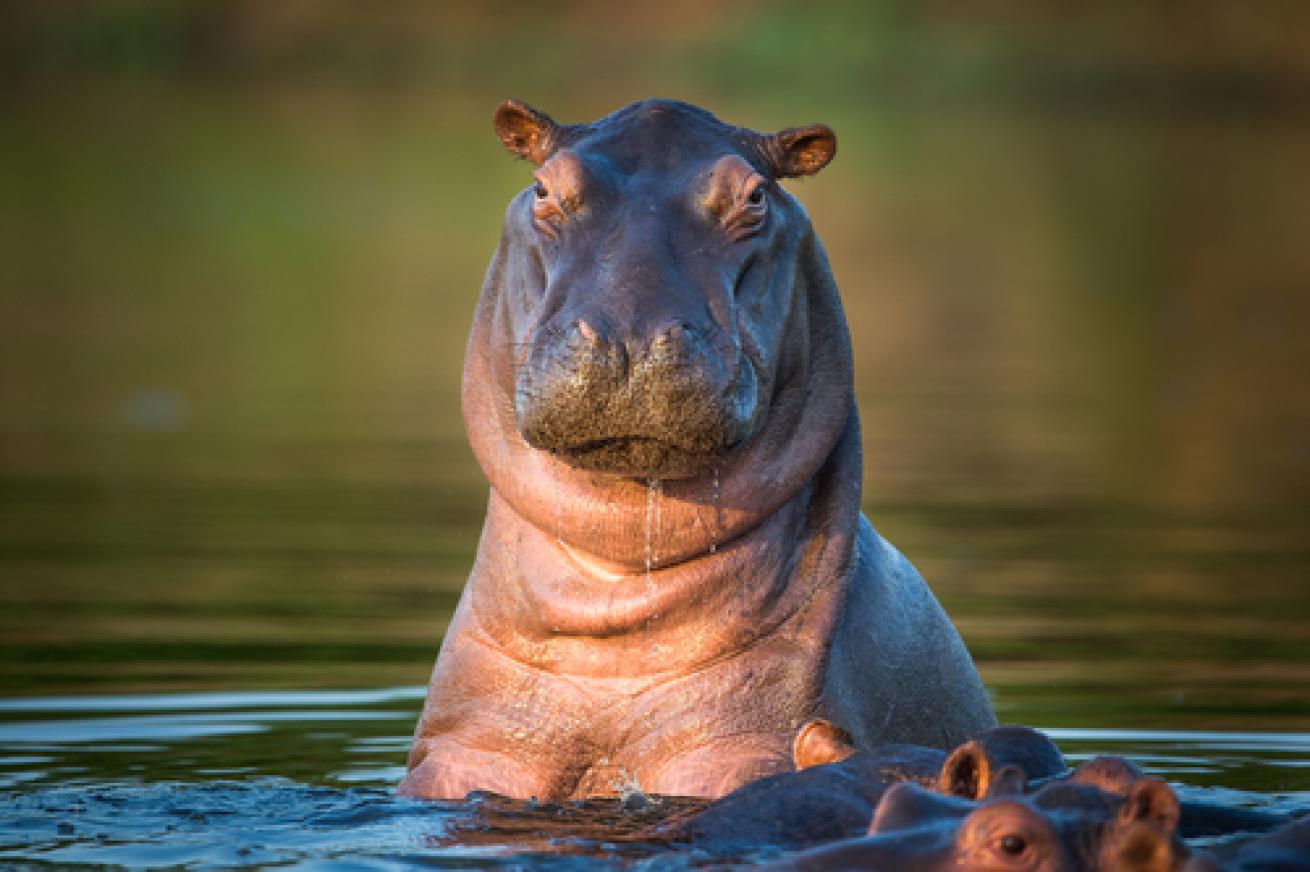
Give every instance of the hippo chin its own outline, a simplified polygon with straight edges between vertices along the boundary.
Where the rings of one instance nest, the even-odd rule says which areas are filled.
[[[988,699],[962,641],[917,572],[860,514],[860,429],[853,402],[851,348],[837,290],[807,215],[778,180],[818,172],[835,154],[835,136],[822,124],[764,134],[724,124],[703,110],[676,101],[639,102],[591,124],[565,125],[513,100],[497,107],[494,128],[508,150],[536,165],[533,184],[512,200],[478,304],[466,357],[462,405],[472,447],[491,485],[486,523],[470,579],[442,645],[401,791],[420,796],[458,797],[475,788],[552,800],[606,794],[637,785],[647,792],[715,797],[757,778],[792,769],[791,739],[804,720],[822,716],[863,749],[899,741],[948,749],[995,723]]]

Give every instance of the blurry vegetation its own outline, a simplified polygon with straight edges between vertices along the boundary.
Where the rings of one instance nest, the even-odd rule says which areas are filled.
[[[765,129],[822,120],[836,127],[842,146],[833,167],[795,187],[824,238],[852,320],[866,459],[865,501],[874,521],[918,563],[962,628],[1008,719],[1042,722],[1310,725],[1310,245],[1310,5],[1298,2],[1016,2],[432,3],[425,2],[0,2],[0,634],[0,686],[27,693],[110,686],[323,686],[422,682],[471,559],[486,492],[458,421],[459,370],[467,324],[506,201],[529,174],[501,151],[488,126],[495,101],[518,96],[567,121],[587,120],[648,95],[690,99],[733,122]]]
[[[1100,103],[1159,110],[1303,111],[1310,91],[1310,10],[1296,0],[1267,0],[1255,6],[1242,0],[972,3],[840,0],[810,4],[737,0],[707,5],[686,0],[615,7],[599,0],[539,4],[511,1],[471,3],[218,0],[105,0],[14,3],[1,6],[0,69],[24,81],[64,75],[140,75],[267,85],[270,81],[497,94],[523,90],[576,101],[580,94],[610,101],[635,81],[675,91],[709,89],[732,101],[800,101],[826,108],[856,99],[901,101],[931,108],[946,102],[992,100],[1079,111]]]

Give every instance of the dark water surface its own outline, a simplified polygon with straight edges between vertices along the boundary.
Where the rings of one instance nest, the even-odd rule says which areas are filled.
[[[409,687],[362,691],[85,696],[0,700],[0,864],[18,865],[220,868],[242,865],[312,868],[377,868],[497,866],[592,868],[628,865],[680,868],[758,860],[777,854],[766,847],[752,854],[717,857],[647,837],[644,831],[673,812],[696,807],[695,801],[630,794],[623,799],[540,805],[482,796],[468,802],[427,802],[395,797],[390,789],[397,780],[422,689]],[[1051,731],[1072,762],[1099,753],[1124,753],[1176,784],[1184,798],[1277,811],[1310,810],[1310,733],[1065,729]]]

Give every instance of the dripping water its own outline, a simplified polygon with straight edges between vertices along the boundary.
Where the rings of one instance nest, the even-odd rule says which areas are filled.
[[[661,514],[662,508],[662,497],[663,493],[661,480],[657,479],[653,481],[653,489],[655,497],[654,532],[655,542],[655,546],[652,552],[652,563],[658,565],[659,556],[658,547],[658,540],[662,530]]]
[[[661,527],[661,515],[662,481],[658,479],[647,479],[647,497],[645,535],[645,581],[647,594],[653,604],[655,596],[655,589],[652,576],[652,569],[657,567],[659,558],[658,543]],[[653,609],[646,617],[646,628],[651,628],[658,615]],[[658,644],[652,653],[658,655]]]
[[[562,511],[561,506],[561,500],[559,494],[556,494],[556,498],[554,502],[554,527],[555,537],[557,545],[562,546],[563,542],[561,532],[561,515]]]
[[[661,510],[662,481],[658,479],[647,479],[647,496],[645,520],[645,566],[647,587],[653,587],[651,572],[658,564],[657,540],[661,524],[660,514]]]

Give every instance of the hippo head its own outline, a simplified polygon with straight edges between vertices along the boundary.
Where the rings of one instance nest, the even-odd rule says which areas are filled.
[[[1146,777],[1134,783],[1122,797],[1089,785],[1061,782],[1044,787],[1034,794],[971,803],[932,792],[912,783],[895,785],[884,795],[869,829],[870,838],[845,849],[847,862],[858,855],[859,867],[874,870],[914,869],[965,872],[1171,872],[1180,868],[1187,852],[1175,835],[1179,814],[1178,798],[1164,782]]]
[[[780,178],[817,173],[836,152],[832,130],[819,124],[765,135],[725,124],[704,110],[676,101],[647,100],[589,124],[562,124],[518,101],[503,102],[495,112],[495,130],[508,151],[537,165],[532,182],[509,206],[502,243],[517,250],[519,283],[505,312],[515,345],[512,393],[514,422],[526,443],[582,470],[646,479],[690,478],[715,468],[759,431],[782,380],[806,377],[804,361],[784,362],[787,331],[801,329],[793,314],[800,248],[813,235],[803,208],[777,185]]]

